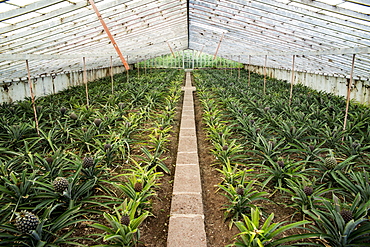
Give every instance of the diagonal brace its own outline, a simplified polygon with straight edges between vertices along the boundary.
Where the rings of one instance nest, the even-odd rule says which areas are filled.
[[[108,28],[102,17],[99,12],[93,0],[89,0],[89,1],[95,12],[104,29],[112,43],[123,64],[125,66],[126,70],[129,70],[129,66],[123,56],[118,46]]]

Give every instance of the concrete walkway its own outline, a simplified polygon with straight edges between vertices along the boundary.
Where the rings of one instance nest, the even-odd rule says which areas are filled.
[[[202,193],[199,164],[198,157],[194,107],[193,94],[195,88],[191,86],[191,76],[190,72],[186,72],[186,81],[184,89],[184,98],[179,137],[179,141],[177,159],[174,179],[174,183],[171,207],[167,243],[167,247],[206,247],[206,236],[204,224],[204,216],[202,198]]]

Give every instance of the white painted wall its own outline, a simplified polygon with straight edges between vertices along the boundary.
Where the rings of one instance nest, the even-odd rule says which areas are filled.
[[[48,95],[57,93],[69,87],[83,84],[83,71],[76,71],[68,73],[60,74],[54,76],[46,76],[35,78],[33,78],[34,93],[36,97],[40,97]],[[30,89],[27,78],[19,81],[8,83],[0,85],[0,103],[6,102],[10,103],[15,101],[22,100],[26,97],[30,97]],[[99,69],[87,70],[87,80],[92,81],[103,77],[110,76],[110,68],[103,68]],[[113,67],[113,73],[115,74],[124,72],[125,68],[122,66]]]
[[[346,97],[347,93],[347,79],[345,78],[302,72],[295,71],[294,73],[295,77],[294,82],[296,84],[300,83],[304,85],[319,91],[323,91]],[[358,80],[354,80],[351,91],[351,98],[360,103],[366,104],[370,105],[370,81]],[[268,77],[277,78],[275,79],[285,80],[290,84],[291,78],[291,70],[280,69],[274,68],[266,68],[266,72]],[[251,66],[245,65],[245,69],[249,69],[253,72],[263,75],[264,74],[264,70],[263,66]]]

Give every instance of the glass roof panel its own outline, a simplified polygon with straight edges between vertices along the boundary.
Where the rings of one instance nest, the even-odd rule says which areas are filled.
[[[7,19],[7,23],[13,24],[26,20],[30,19],[34,17],[36,17],[42,15],[35,12],[30,12],[32,13],[28,13],[17,17],[12,18],[8,20]]]
[[[10,10],[18,8],[16,7],[18,6],[11,5],[4,2],[0,3],[0,13],[9,11]]]
[[[344,8],[348,9],[362,13],[369,14],[370,14],[370,7],[366,7],[362,5],[352,3],[348,2],[346,2],[341,4],[338,6]]]
[[[10,0],[6,2],[9,3],[17,5],[22,7],[38,1],[40,0]]]
[[[331,5],[335,6],[336,5],[345,2],[342,0],[316,0],[316,1],[325,3]]]
[[[45,14],[58,9],[69,6],[70,5],[72,4],[66,1],[63,2],[41,9],[37,11],[44,14]]]

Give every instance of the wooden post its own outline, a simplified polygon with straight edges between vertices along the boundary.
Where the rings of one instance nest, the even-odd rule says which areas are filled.
[[[251,55],[249,55],[248,68],[248,86],[250,86],[251,80],[250,63],[251,65]]]
[[[266,76],[267,72],[266,74],[267,59],[267,55],[265,55],[264,70],[264,82],[263,93],[265,96],[266,92]]]
[[[36,108],[35,101],[35,97],[33,91],[33,84],[31,78],[30,71],[29,67],[28,60],[26,60],[26,67],[28,75],[28,81],[30,89],[31,98],[33,111],[34,111],[34,115],[36,126],[36,130],[39,137],[40,135],[38,121],[37,113]]]
[[[87,77],[86,66],[85,57],[83,57],[83,80],[85,85],[86,97],[86,103],[88,107],[89,105],[89,99],[88,88]]]
[[[238,57],[238,80],[240,80],[240,54]]]
[[[111,65],[110,63],[111,66],[110,71],[111,76],[111,80],[112,94],[114,94],[114,87],[113,72],[113,66],[112,55],[110,58]]]
[[[144,57],[144,73],[146,76],[147,71],[146,73],[147,66],[147,63],[146,54]]]
[[[346,128],[346,126],[348,114],[349,105],[350,101],[350,97],[351,89],[353,81],[353,73],[354,69],[355,57],[356,54],[353,54],[352,61],[352,63],[350,75],[350,80],[348,84],[347,85],[347,91],[346,106],[344,122],[343,126],[343,130],[347,129]],[[344,138],[343,136],[342,140],[343,142],[343,138]]]
[[[294,77],[295,61],[295,55],[293,55],[292,64],[292,70],[291,81],[290,90],[289,105],[290,105],[292,100],[292,96],[294,81]]]
[[[140,67],[139,63],[141,62],[137,62],[138,75],[138,79],[140,76]]]
[[[99,12],[93,0],[89,0],[89,1],[95,12],[104,29],[108,36],[111,41],[112,44],[120,58],[123,64],[127,71],[128,70],[130,69],[128,64],[124,58],[118,46],[109,30],[109,29],[106,24]]]
[[[216,57],[218,53],[218,51],[219,49],[224,36],[224,34],[223,32],[219,42],[216,50],[214,55],[213,59],[216,59]]]
[[[127,82],[129,82],[129,72],[127,68],[126,70]],[[127,56],[127,62],[128,60],[128,54]]]

